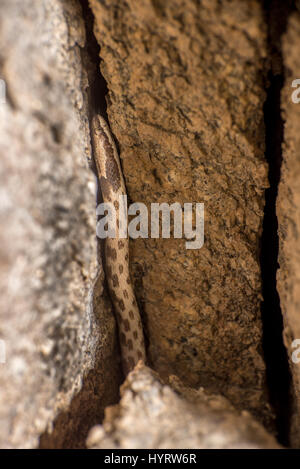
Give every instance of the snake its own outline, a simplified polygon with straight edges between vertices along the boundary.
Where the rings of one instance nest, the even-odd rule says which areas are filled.
[[[139,361],[146,362],[145,342],[141,317],[130,275],[129,262],[129,238],[120,237],[120,196],[126,196],[127,194],[119,156],[114,139],[105,118],[96,113],[91,119],[91,136],[93,155],[96,167],[97,175],[104,203],[109,203],[114,205],[117,220],[115,236],[105,238],[104,261],[104,269],[110,296],[115,314],[118,329],[122,366],[125,376],[132,370]]]

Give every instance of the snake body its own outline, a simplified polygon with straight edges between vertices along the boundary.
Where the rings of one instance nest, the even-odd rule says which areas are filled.
[[[95,115],[92,120],[92,144],[97,171],[104,203],[108,202],[113,204],[116,210],[117,226],[115,238],[107,237],[105,241],[105,271],[110,295],[116,316],[118,327],[123,370],[125,375],[132,370],[139,360],[146,361],[143,329],[140,315],[129,273],[129,239],[119,237],[119,222],[120,216],[119,197],[126,195],[126,189],[116,146],[107,123],[103,117]]]

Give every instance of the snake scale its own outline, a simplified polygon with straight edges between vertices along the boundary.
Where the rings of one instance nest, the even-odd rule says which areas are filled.
[[[143,329],[140,314],[129,273],[129,239],[120,237],[119,222],[120,216],[119,197],[126,195],[126,189],[116,146],[107,123],[101,115],[94,115],[91,122],[92,130],[92,145],[98,177],[103,198],[103,202],[113,204],[116,211],[117,224],[115,237],[106,237],[105,242],[105,271],[110,295],[116,316],[118,327],[123,369],[125,376],[132,370],[139,360],[146,361]]]

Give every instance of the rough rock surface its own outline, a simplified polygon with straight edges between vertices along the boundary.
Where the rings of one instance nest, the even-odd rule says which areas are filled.
[[[198,391],[184,388],[176,377],[172,377],[173,385],[178,389],[175,393],[169,386],[161,383],[156,374],[142,364],[138,364],[136,368],[127,378],[121,389],[122,396],[120,404],[106,409],[106,415],[103,426],[97,425],[90,431],[87,441],[88,448],[110,448],[114,449],[145,448],[167,449],[181,448],[190,449],[197,448],[201,449],[256,448],[279,448],[273,436],[269,435],[264,428],[253,419],[248,412],[236,412],[226,398],[214,395],[210,395],[202,389]]]
[[[38,446],[39,436],[48,428],[49,432],[41,439],[44,445],[60,447],[65,444],[74,447],[86,438],[87,429],[101,417],[105,405],[116,402],[118,394],[118,366],[116,359],[115,323],[110,310],[101,293],[101,275],[96,288],[97,309],[93,310],[90,292],[98,273],[95,231],[95,181],[86,161],[90,151],[86,89],[87,78],[82,66],[82,55],[85,42],[85,31],[81,9],[77,1],[6,0],[1,2],[0,35],[1,42],[0,63],[0,78],[6,82],[6,104],[0,103],[0,150],[1,154],[0,177],[0,338],[6,345],[6,363],[0,363],[0,448],[30,448]],[[54,434],[49,436],[56,416],[58,419]]]
[[[285,120],[284,129],[283,159],[281,171],[281,177],[277,202],[277,209],[280,245],[279,253],[278,288],[284,321],[284,339],[288,352],[293,381],[294,407],[293,411],[291,441],[294,447],[300,447],[300,363],[295,363],[291,360],[293,351],[292,342],[296,339],[300,339],[300,205],[300,135],[299,131],[300,121],[300,104],[293,103],[292,94],[296,89],[291,87],[293,80],[300,78],[300,58],[299,54],[300,32],[300,3],[297,10],[289,18],[286,34],[283,38],[283,59],[285,70],[285,84],[282,94],[281,102]]]
[[[138,2],[131,0],[89,0],[96,18],[95,33],[101,47],[101,70],[108,86],[108,113],[111,126],[119,146],[130,201],[145,203],[149,208],[151,202],[205,202],[205,242],[201,250],[186,250],[184,239],[139,239],[131,243],[132,274],[148,337],[150,362],[162,377],[175,373],[185,384],[197,387],[202,385],[227,397],[240,409],[250,409],[261,417],[267,411],[264,386],[265,370],[261,349],[262,328],[260,315],[261,285],[259,258],[259,241],[261,233],[264,202],[264,189],[268,186],[264,149],[263,103],[265,99],[263,80],[264,59],[266,55],[266,30],[261,2],[254,0],[242,2],[236,0],[230,1],[205,0],[200,3],[192,0],[142,0]]]
[[[254,447],[277,447],[273,439],[245,412],[238,413],[229,402],[240,410],[247,409],[266,422],[270,417],[265,390],[265,368],[261,351],[262,331],[260,315],[261,288],[259,253],[267,170],[264,158],[263,81],[266,51],[266,25],[261,1],[173,0],[89,0],[96,18],[96,35],[101,46],[102,72],[108,86],[108,116],[120,150],[130,200],[143,202],[149,207],[151,202],[205,202],[205,243],[201,250],[187,251],[184,240],[139,239],[131,242],[132,276],[142,313],[149,346],[150,363],[177,393],[142,366],[127,379],[120,406],[108,409],[105,424],[92,430],[88,442],[90,447]],[[101,261],[95,238],[95,180],[88,166],[90,151],[88,117],[91,111],[89,83],[97,65],[88,55],[84,15],[78,0],[2,0],[0,23],[0,79],[6,83],[6,104],[0,94],[0,225],[0,363],[3,342],[6,348],[6,362],[0,364],[0,448],[34,448],[40,443],[41,448],[83,447],[88,428],[101,421],[105,406],[117,403],[120,378],[115,323],[103,284]],[[300,13],[293,12],[282,44],[286,79],[281,101],[286,122],[282,173],[277,207],[280,241],[278,284],[285,326],[284,337],[291,358],[291,341],[300,337],[299,236],[300,176],[299,133],[300,106],[291,102],[291,80],[300,77],[299,47]],[[292,444],[300,447],[300,367],[291,361],[294,401],[292,424]]]

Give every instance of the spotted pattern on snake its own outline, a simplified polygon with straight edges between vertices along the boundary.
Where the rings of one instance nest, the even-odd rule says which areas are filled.
[[[116,211],[117,219],[116,238],[107,237],[105,241],[105,270],[110,294],[116,316],[118,327],[123,369],[125,375],[132,370],[139,360],[146,361],[143,329],[140,315],[129,273],[129,239],[119,237],[119,222],[120,216],[119,195],[127,195],[119,158],[115,143],[105,119],[98,115],[94,115],[91,124],[92,130],[91,134],[94,157],[103,198],[103,202],[113,203]]]

